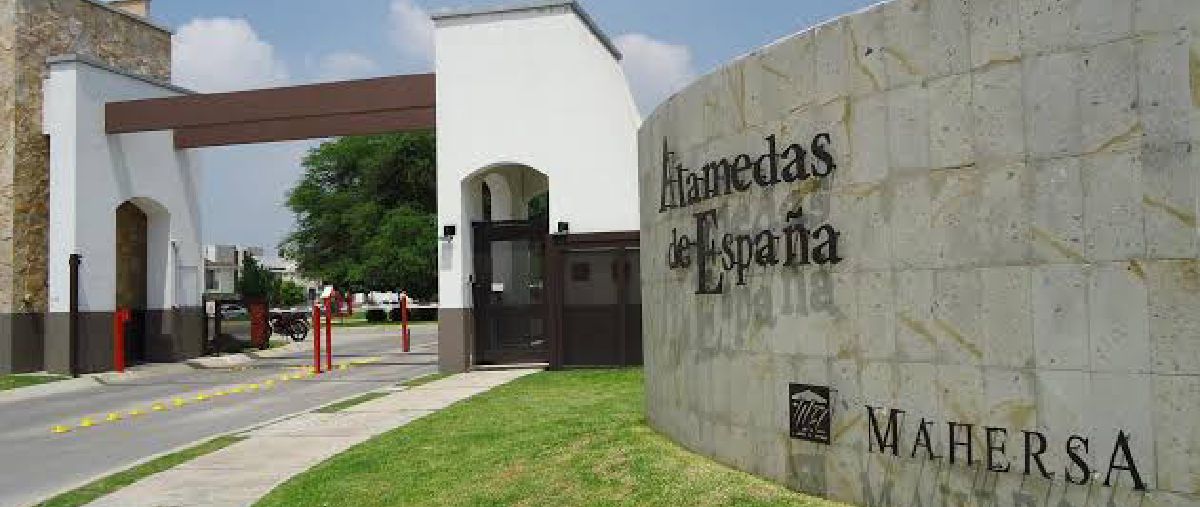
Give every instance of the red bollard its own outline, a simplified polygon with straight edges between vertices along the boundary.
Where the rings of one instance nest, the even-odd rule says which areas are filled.
[[[407,353],[410,352],[410,347],[411,343],[408,322],[409,313],[408,306],[408,298],[406,294],[401,297],[402,326],[403,344],[403,352]]]
[[[327,316],[326,321],[326,367],[327,371],[333,371],[332,356],[332,312],[330,299],[326,299],[325,303]]]
[[[321,344],[320,340],[321,330],[321,310],[318,302],[313,305],[313,335],[314,357],[313,370],[318,374],[322,372],[321,365]]]
[[[119,373],[124,373],[126,368],[125,345],[125,325],[129,318],[129,310],[118,308],[114,315],[114,368]]]

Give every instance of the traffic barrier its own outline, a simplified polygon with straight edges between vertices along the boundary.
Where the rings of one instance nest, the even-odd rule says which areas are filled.
[[[114,314],[114,369],[119,373],[124,373],[126,366],[125,345],[126,339],[125,335],[126,331],[126,325],[131,318],[131,311],[128,309],[118,308]]]
[[[313,369],[319,374],[321,370],[321,310],[319,301],[314,303],[313,310],[313,342],[314,352]]]
[[[410,352],[411,344],[411,339],[408,320],[409,320],[408,297],[406,293],[401,294],[401,307],[402,329],[403,352],[407,353]]]
[[[333,370],[332,359],[332,319],[333,311],[330,298],[325,298],[326,318],[326,370],[331,371]],[[320,373],[319,369],[317,373]]]

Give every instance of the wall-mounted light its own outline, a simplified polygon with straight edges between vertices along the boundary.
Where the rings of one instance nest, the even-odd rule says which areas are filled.
[[[455,225],[447,225],[443,227],[443,238],[441,239],[448,241],[453,239],[456,234],[457,230]]]
[[[569,234],[569,230],[570,230],[568,222],[560,221],[557,225],[557,233],[561,235],[565,235]]]

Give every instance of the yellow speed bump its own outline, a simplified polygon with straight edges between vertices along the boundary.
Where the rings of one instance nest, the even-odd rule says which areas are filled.
[[[109,413],[106,418],[106,421],[110,422],[114,422],[122,420],[122,416],[118,413],[116,412],[112,412],[114,413]]]
[[[90,418],[86,417],[80,420],[79,428],[89,428],[94,426],[97,424]]]
[[[225,391],[223,390],[212,393],[214,397],[220,397],[228,395],[229,394]]]
[[[266,380],[261,386],[265,389],[269,389],[273,388],[275,384],[275,380]]]
[[[244,392],[244,389],[241,387],[236,387],[232,389],[231,388],[231,393],[236,394],[240,394]]]
[[[252,384],[247,386],[247,389],[251,391],[256,391],[260,389],[260,385],[258,384]]]
[[[205,401],[210,400],[211,396],[202,393],[197,395],[194,399],[197,401]]]
[[[349,369],[349,365],[345,364],[341,364],[337,366],[339,370],[347,370]]]
[[[174,407],[182,407],[184,406],[188,403],[185,399],[176,397],[178,398],[174,398],[173,403]]]
[[[299,380],[305,377],[301,374],[295,374],[290,377],[291,380]]]
[[[152,406],[152,410],[155,411],[163,411],[167,410],[166,406],[164,404],[160,403],[154,403]]]
[[[134,409],[130,411],[129,411],[128,415],[133,417],[137,417],[145,414],[145,412],[139,409]]]
[[[291,379],[289,375],[285,374],[279,376],[279,380],[283,381],[287,381]]]
[[[52,433],[59,434],[67,433],[71,431],[70,427],[62,425],[58,425],[51,429]]]

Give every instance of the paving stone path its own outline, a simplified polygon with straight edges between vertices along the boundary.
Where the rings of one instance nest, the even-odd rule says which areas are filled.
[[[537,370],[480,371],[456,375],[424,385],[404,390],[334,413],[305,413],[241,434],[246,440],[150,477],[91,503],[88,507],[237,507],[250,506],[280,484],[333,456],[375,436],[402,426],[457,402],[537,371]]]

